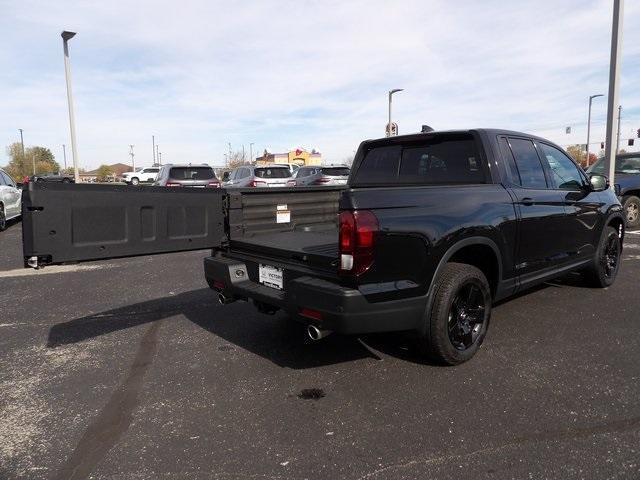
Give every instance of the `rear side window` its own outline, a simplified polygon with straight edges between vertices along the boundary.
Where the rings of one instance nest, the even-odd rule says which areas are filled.
[[[415,145],[375,147],[369,150],[357,170],[354,181],[355,184],[387,184],[391,183],[427,185],[432,184],[470,184],[485,183],[485,173],[476,148],[475,142],[471,136],[462,136],[436,137]]]
[[[215,175],[212,168],[208,167],[172,167],[170,173],[170,178],[178,180],[207,180],[214,179]]]
[[[5,176],[3,172],[0,172],[0,186],[8,185],[5,179]]]
[[[322,174],[328,176],[348,176],[349,174],[349,168],[343,167],[330,167],[326,168],[326,167],[321,169]]]
[[[255,176],[261,178],[286,178],[290,177],[290,173],[289,169],[285,168],[256,168],[254,171]]]
[[[547,185],[543,168],[535,148],[533,142],[529,140],[516,138],[508,138],[515,160],[522,186],[528,188],[537,188],[546,189]]]

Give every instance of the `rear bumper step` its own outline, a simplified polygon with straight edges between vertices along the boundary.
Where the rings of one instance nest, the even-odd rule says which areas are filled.
[[[209,285],[229,298],[249,299],[278,307],[303,322],[314,324],[321,328],[344,334],[353,334],[418,329],[422,321],[426,300],[425,296],[406,298],[392,301],[370,302],[359,290],[342,286],[326,280],[309,276],[299,276],[288,281],[285,268],[285,290],[278,290],[261,284],[249,277],[250,269],[245,262],[218,255],[204,259],[205,276]],[[301,309],[310,309],[321,313],[321,319],[312,319],[300,316]],[[222,283],[224,288],[219,288]]]

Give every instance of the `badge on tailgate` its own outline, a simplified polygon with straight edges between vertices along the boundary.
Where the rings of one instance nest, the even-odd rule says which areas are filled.
[[[267,265],[259,264],[259,282],[264,285],[269,287],[278,289],[283,290],[283,270],[279,268]]]

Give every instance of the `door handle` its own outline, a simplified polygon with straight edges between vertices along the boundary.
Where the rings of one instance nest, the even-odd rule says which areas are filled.
[[[521,204],[526,206],[530,206],[533,205],[534,202],[532,198],[528,197],[525,197],[521,199]]]

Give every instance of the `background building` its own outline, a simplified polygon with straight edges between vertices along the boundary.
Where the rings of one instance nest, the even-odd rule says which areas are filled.
[[[270,153],[265,151],[263,155],[256,158],[256,165],[264,165],[274,163],[288,163],[295,164],[300,166],[305,165],[322,165],[322,157],[320,152],[317,152],[314,148],[310,153],[302,148],[298,148],[285,153]]]

